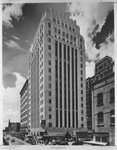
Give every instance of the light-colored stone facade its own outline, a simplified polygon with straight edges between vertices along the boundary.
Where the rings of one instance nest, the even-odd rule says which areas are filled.
[[[84,38],[80,34],[80,30],[75,21],[73,21],[64,14],[58,13],[52,9],[46,11],[41,20],[33,42],[32,46],[30,50],[29,67],[29,105],[30,103],[29,110],[30,114],[29,118],[30,122],[29,121],[29,126],[32,132],[38,132],[42,131],[47,130],[50,135],[52,130],[52,129],[62,134],[64,130],[72,132],[72,135],[76,131],[86,130],[86,92],[85,86],[86,88],[85,81],[85,55]],[[42,121],[46,122],[43,125],[44,127],[42,128]]]

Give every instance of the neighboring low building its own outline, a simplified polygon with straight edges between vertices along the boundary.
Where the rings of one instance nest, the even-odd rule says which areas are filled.
[[[8,130],[10,132],[20,132],[20,123],[16,122],[10,122],[10,121],[9,119]]]
[[[115,109],[114,86],[114,63],[112,59],[108,56],[106,56],[98,62],[96,63],[95,68],[95,73],[94,78],[93,76],[94,82],[92,92],[92,115],[92,124],[94,133],[93,135],[94,141],[103,142],[109,143],[107,144],[110,145],[114,145],[115,141],[114,142],[115,136]]]

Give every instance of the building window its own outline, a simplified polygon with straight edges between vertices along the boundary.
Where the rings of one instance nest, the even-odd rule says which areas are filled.
[[[83,81],[83,77],[81,77],[81,81]]]
[[[49,36],[48,41],[49,42],[51,43],[51,38]]]
[[[56,24],[56,19],[54,18],[53,19],[53,20]]]
[[[51,31],[49,30],[48,29],[48,34],[51,35]]]
[[[60,30],[58,30],[58,34],[60,34]]]
[[[50,98],[49,101],[50,105],[52,101]]]
[[[52,123],[49,123],[49,127],[52,127]]]
[[[98,141],[100,141],[100,137],[98,136],[96,136],[96,141],[100,142]]]
[[[49,83],[49,88],[51,88],[51,83]]]
[[[51,50],[51,46],[49,45],[48,44],[48,49]]]
[[[51,53],[48,53],[49,58],[51,58]]]
[[[81,110],[81,114],[83,114],[83,110]]]
[[[97,104],[98,106],[103,105],[103,93],[99,93],[97,96]]]
[[[83,89],[83,84],[81,82],[81,86]]]
[[[83,94],[83,90],[81,90],[81,94]]]
[[[83,74],[83,71],[81,69],[81,74]]]
[[[84,126],[83,122],[81,125],[81,128],[85,127]]]
[[[81,117],[81,121],[83,121],[83,117]]]
[[[114,110],[111,110],[110,114],[110,118],[111,124],[115,124],[115,114]]]
[[[82,62],[83,60],[82,56],[81,58],[80,58]]]
[[[52,107],[49,107],[49,111],[52,111]]]
[[[51,76],[49,76],[49,81],[51,81]]]
[[[57,23],[60,24],[59,20],[57,20]]]
[[[52,115],[49,115],[49,119],[53,118],[52,117]]]
[[[65,32],[63,32],[62,35],[65,36]]]
[[[110,91],[110,102],[114,102],[114,89],[113,87]]]
[[[51,23],[49,21],[48,26],[50,29],[51,27]]]
[[[69,38],[69,36],[67,32],[66,34],[66,38]]]
[[[51,73],[51,68],[48,68],[48,72]]]
[[[108,137],[106,136],[104,137],[102,137],[102,142],[108,142]]]
[[[51,96],[52,92],[50,90],[49,92],[49,96]]]
[[[66,29],[67,28],[67,24],[65,24]]]
[[[81,68],[83,68],[83,64],[81,64]]]
[[[80,51],[80,54],[83,55],[83,53],[84,52]]]
[[[81,101],[83,101],[83,97],[81,97]]]
[[[83,104],[81,104],[82,109],[83,108]]]
[[[61,26],[65,27],[64,26],[64,23],[62,21]]]
[[[57,28],[55,28],[55,34],[57,32]]]
[[[103,112],[98,113],[98,117],[97,115],[98,119],[98,125],[103,125],[104,121],[103,123]]]
[[[51,65],[51,61],[49,59],[48,64]]]

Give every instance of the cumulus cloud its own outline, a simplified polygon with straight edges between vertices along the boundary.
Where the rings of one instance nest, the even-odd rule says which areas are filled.
[[[3,25],[8,28],[11,27],[13,27],[12,20],[12,18],[16,19],[18,22],[19,20],[22,16],[23,15],[22,8],[22,6],[25,4],[13,4],[9,5],[5,4],[4,6],[3,4],[3,10],[2,17]]]
[[[91,77],[92,77],[93,73],[94,75],[95,63],[93,62],[86,62],[86,69],[87,75],[86,73],[86,78]]]
[[[15,83],[16,85],[16,87],[10,88],[11,87],[5,88],[3,88],[3,103],[4,101],[10,103],[19,101],[19,93],[21,89],[22,88],[24,83],[26,79],[23,77],[18,73],[14,72],[13,75],[15,75],[17,79]]]
[[[17,79],[15,83],[16,86],[11,88],[12,87],[4,88],[3,86],[3,96],[2,94],[3,98],[3,114],[4,128],[7,124],[10,117],[11,119],[11,120],[15,122],[15,121],[19,121],[20,113],[20,99],[19,94],[26,80],[23,76],[20,75],[20,73],[14,72],[15,73],[11,73],[16,76]]]
[[[113,23],[114,19],[113,10],[113,3],[78,3],[74,2],[68,4],[67,7],[66,11],[70,13],[70,18],[74,20],[76,20],[77,24],[80,28],[80,34],[84,37],[85,41],[86,60],[86,77],[95,75],[94,74],[94,71],[92,71],[94,67],[94,63],[105,56],[108,55],[113,58],[114,58],[114,38],[113,34],[114,28]],[[99,42],[98,38],[101,37],[100,39],[102,39]],[[111,19],[111,23],[109,23],[110,21]],[[107,32],[105,31],[108,30]]]

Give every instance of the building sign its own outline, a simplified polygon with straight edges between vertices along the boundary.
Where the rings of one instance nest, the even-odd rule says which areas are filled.
[[[104,85],[105,85],[106,81],[103,82],[98,84],[94,86],[94,89],[98,88]]]

